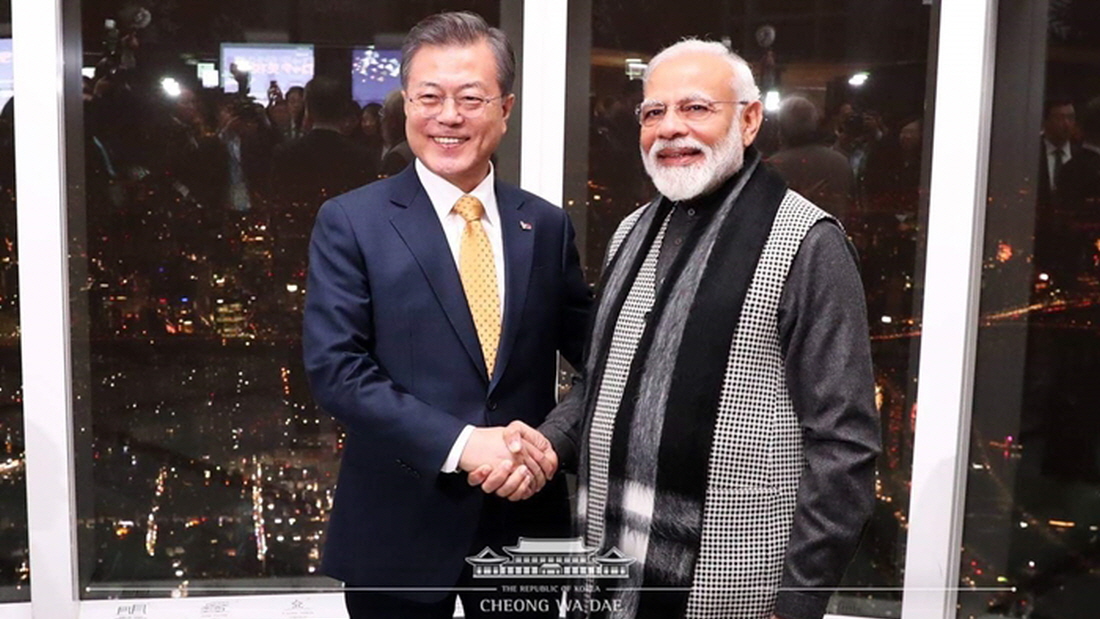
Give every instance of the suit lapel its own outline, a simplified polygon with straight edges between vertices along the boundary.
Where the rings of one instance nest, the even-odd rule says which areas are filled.
[[[486,366],[456,266],[439,219],[417,177],[414,166],[410,166],[398,176],[399,183],[390,202],[401,208],[395,209],[390,221],[415,258],[467,353],[482,377],[486,376]]]
[[[495,187],[502,233],[506,282],[505,293],[505,302],[502,314],[502,334],[496,358],[496,370],[490,385],[490,393],[494,389],[505,370],[519,330],[531,273],[535,235],[537,231],[530,223],[522,219],[523,194],[509,185],[497,183]]]

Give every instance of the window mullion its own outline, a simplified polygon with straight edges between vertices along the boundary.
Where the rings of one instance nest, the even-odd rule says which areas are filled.
[[[12,3],[14,76],[19,112],[15,115],[18,237],[19,245],[20,308],[30,556],[33,616],[54,619],[76,618],[78,610],[76,524],[70,347],[68,288],[64,111],[64,74],[61,7],[58,1]]]
[[[977,2],[943,2],[940,6],[937,79],[924,299],[918,396],[919,409],[916,424],[902,615],[903,619],[941,619],[955,616],[959,570],[962,517],[972,401],[982,243],[984,224],[988,150],[991,116],[996,0]]]

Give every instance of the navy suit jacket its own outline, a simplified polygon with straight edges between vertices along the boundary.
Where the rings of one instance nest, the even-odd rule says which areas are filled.
[[[537,427],[555,404],[557,351],[579,367],[591,296],[580,269],[572,225],[565,211],[532,194],[498,181],[495,187],[502,229],[506,281],[502,331],[494,376],[488,381],[484,361],[454,260],[437,215],[412,165],[401,173],[329,200],[320,208],[312,234],[303,339],[305,365],[317,404],[344,424],[348,434],[322,561],[323,572],[352,586],[393,587],[447,587],[455,584],[470,552],[485,501],[496,501],[504,516],[493,532],[511,545],[518,535],[550,536],[567,534],[569,513],[562,475],[531,500],[511,504],[467,485],[466,475],[439,472],[464,425],[497,426],[518,419]],[[417,599],[443,598],[442,592]]]

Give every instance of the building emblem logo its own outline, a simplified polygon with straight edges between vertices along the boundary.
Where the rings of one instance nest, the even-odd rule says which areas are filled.
[[[637,560],[625,555],[615,547],[597,556],[599,548],[586,546],[581,538],[560,539],[552,538],[530,538],[520,537],[516,546],[502,548],[508,556],[501,556],[488,547],[466,560],[473,568],[473,578],[523,578],[527,579],[573,577],[625,579],[629,577],[629,566]]]

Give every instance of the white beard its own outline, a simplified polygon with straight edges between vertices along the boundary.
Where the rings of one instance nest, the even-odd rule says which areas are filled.
[[[656,139],[648,152],[642,151],[642,157],[645,169],[659,192],[670,200],[678,202],[708,194],[740,170],[743,164],[744,148],[741,142],[739,122],[735,120],[726,136],[711,147],[693,138],[687,136],[671,140]],[[688,166],[664,166],[655,154],[665,148],[696,148],[704,155],[704,161]]]

